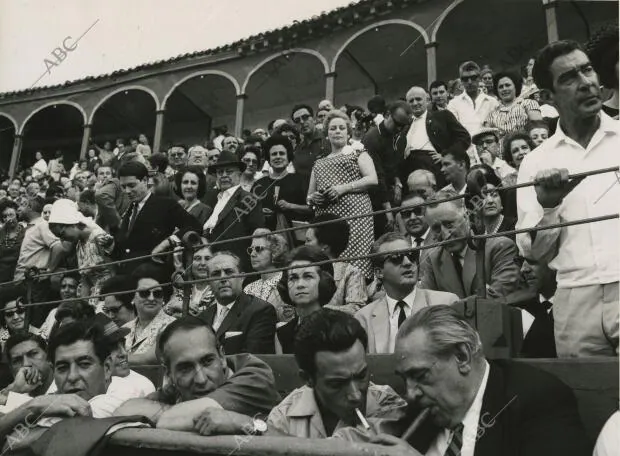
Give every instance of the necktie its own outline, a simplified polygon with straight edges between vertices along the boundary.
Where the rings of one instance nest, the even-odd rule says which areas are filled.
[[[403,301],[398,301],[396,305],[400,310],[399,312],[398,319],[398,326],[399,328],[406,319],[406,314],[404,308],[405,310],[406,303]]]
[[[467,294],[467,290],[465,290],[465,288],[463,278],[463,267],[460,260],[461,257],[457,254],[453,253],[451,255],[457,274],[460,283],[465,293],[466,294]]]
[[[131,212],[127,231],[129,234],[132,230],[137,218],[138,214],[138,202],[133,202],[132,205]]]
[[[424,241],[424,239],[420,237],[417,237],[414,239],[415,245],[414,247],[420,247]]]
[[[462,447],[463,439],[463,430],[464,426],[461,422],[453,431],[453,435],[450,443],[444,455],[445,456],[460,456]]]

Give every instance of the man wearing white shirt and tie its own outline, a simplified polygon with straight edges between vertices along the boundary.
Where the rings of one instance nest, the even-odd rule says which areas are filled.
[[[374,243],[371,249],[371,254],[386,253],[372,258],[374,264],[376,277],[381,280],[385,290],[385,296],[369,304],[357,312],[355,316],[365,329],[368,335],[368,353],[393,353],[398,329],[407,318],[426,307],[436,305],[449,305],[459,300],[455,294],[418,288],[418,252],[389,253],[410,248],[411,244],[401,233],[390,232],[383,235]]]

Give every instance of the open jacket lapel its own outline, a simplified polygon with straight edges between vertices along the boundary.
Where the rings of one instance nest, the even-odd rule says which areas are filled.
[[[387,353],[389,348],[389,315],[387,301],[385,297],[382,297],[375,306],[373,310],[371,323],[375,341],[375,349],[377,353]]]
[[[245,306],[245,298],[243,294],[236,300],[231,309],[225,317],[217,331],[216,335],[219,337],[225,333],[240,317]]]
[[[234,209],[239,198],[241,191],[241,187],[239,187],[234,193],[228,201],[220,213],[218,219],[216,223],[216,227],[222,223],[226,218],[229,213]]]
[[[463,288],[463,283],[457,272],[450,254],[445,248],[441,248],[441,253],[438,258],[438,266],[436,269],[436,275],[441,276],[442,291],[452,292],[460,297],[464,297],[468,295]]]
[[[463,282],[465,289],[465,296],[475,294],[477,290],[474,290],[473,287],[474,279],[476,275],[476,252],[468,247],[465,254],[464,258],[463,275]]]
[[[474,456],[485,456],[504,455],[509,456],[516,453],[517,449],[511,445],[509,435],[511,418],[517,405],[518,396],[508,397],[505,393],[505,381],[503,369],[490,364],[490,370],[481,408]]]

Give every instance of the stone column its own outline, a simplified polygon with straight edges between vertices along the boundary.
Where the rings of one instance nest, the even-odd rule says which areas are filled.
[[[556,0],[543,0],[543,7],[545,11],[545,17],[547,30],[548,44],[559,40],[559,36],[557,20],[557,5],[558,5]]]
[[[336,72],[325,73],[325,82],[326,84],[325,99],[331,101],[333,105],[335,102],[335,84]]]
[[[14,142],[12,154],[9,169],[9,174],[11,178],[14,178],[16,173],[20,157],[22,145],[22,135],[16,134],[14,137]]]
[[[239,94],[236,98],[236,110],[235,127],[234,131],[236,137],[242,137],[244,118],[244,113],[245,99],[248,97],[244,94]]]
[[[86,124],[83,128],[83,136],[81,145],[80,156],[80,160],[86,159],[89,142],[89,141],[91,134],[92,125],[90,124]]]
[[[425,44],[427,59],[427,73],[428,79],[427,88],[434,81],[437,79],[437,69],[436,50],[438,46],[438,42],[433,42]]]
[[[160,152],[160,148],[162,136],[164,119],[164,110],[157,110],[156,113],[156,120],[154,136],[153,140],[153,144],[152,153],[156,153]]]

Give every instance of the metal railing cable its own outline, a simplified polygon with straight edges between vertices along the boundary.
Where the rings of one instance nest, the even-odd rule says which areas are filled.
[[[466,198],[472,195],[464,194],[461,194],[441,199],[426,201],[414,205],[406,206],[402,206],[343,217],[333,220],[305,224],[300,226],[271,231],[271,234],[283,234],[331,224],[343,221],[353,220],[363,218],[395,212],[399,212],[404,209],[410,209],[418,207],[424,207]],[[103,263],[97,265],[51,272],[43,272],[36,275],[36,278],[43,278],[95,269],[103,268],[120,264],[146,260],[170,255],[171,250],[166,251]],[[212,247],[225,244],[231,244],[235,242],[257,238],[261,238],[265,236],[264,234],[250,234],[252,235],[243,236],[225,240],[218,240],[193,246],[192,249],[196,250],[205,247]],[[572,174],[567,177],[570,179],[578,179],[605,173],[620,171],[620,167],[611,167]],[[507,186],[498,187],[497,191],[505,191],[537,185],[537,181],[530,181]],[[3,283],[0,283],[0,288],[7,286],[19,285],[25,279],[21,279]]]
[[[456,242],[463,242],[469,239],[487,239],[516,234],[529,233],[565,227],[606,221],[620,218],[620,214],[609,214],[609,215],[551,224],[546,226],[518,229],[501,232],[478,235],[473,235],[449,239],[426,245],[404,249],[356,256],[335,258],[306,264],[302,267],[320,266],[331,263],[342,262],[347,262],[384,256],[432,249]],[[96,298],[100,300],[105,297],[132,294],[138,291],[173,286],[191,285],[201,283],[208,283],[223,279],[219,277],[211,277],[193,280],[182,280],[163,283],[146,288],[121,291],[112,293],[73,298],[69,299],[20,304],[23,308],[59,304],[65,302],[76,302]],[[255,271],[251,272],[227,275],[226,279],[253,277],[265,273],[265,271]],[[300,265],[270,269],[267,273],[280,272],[293,269],[298,269]]]

